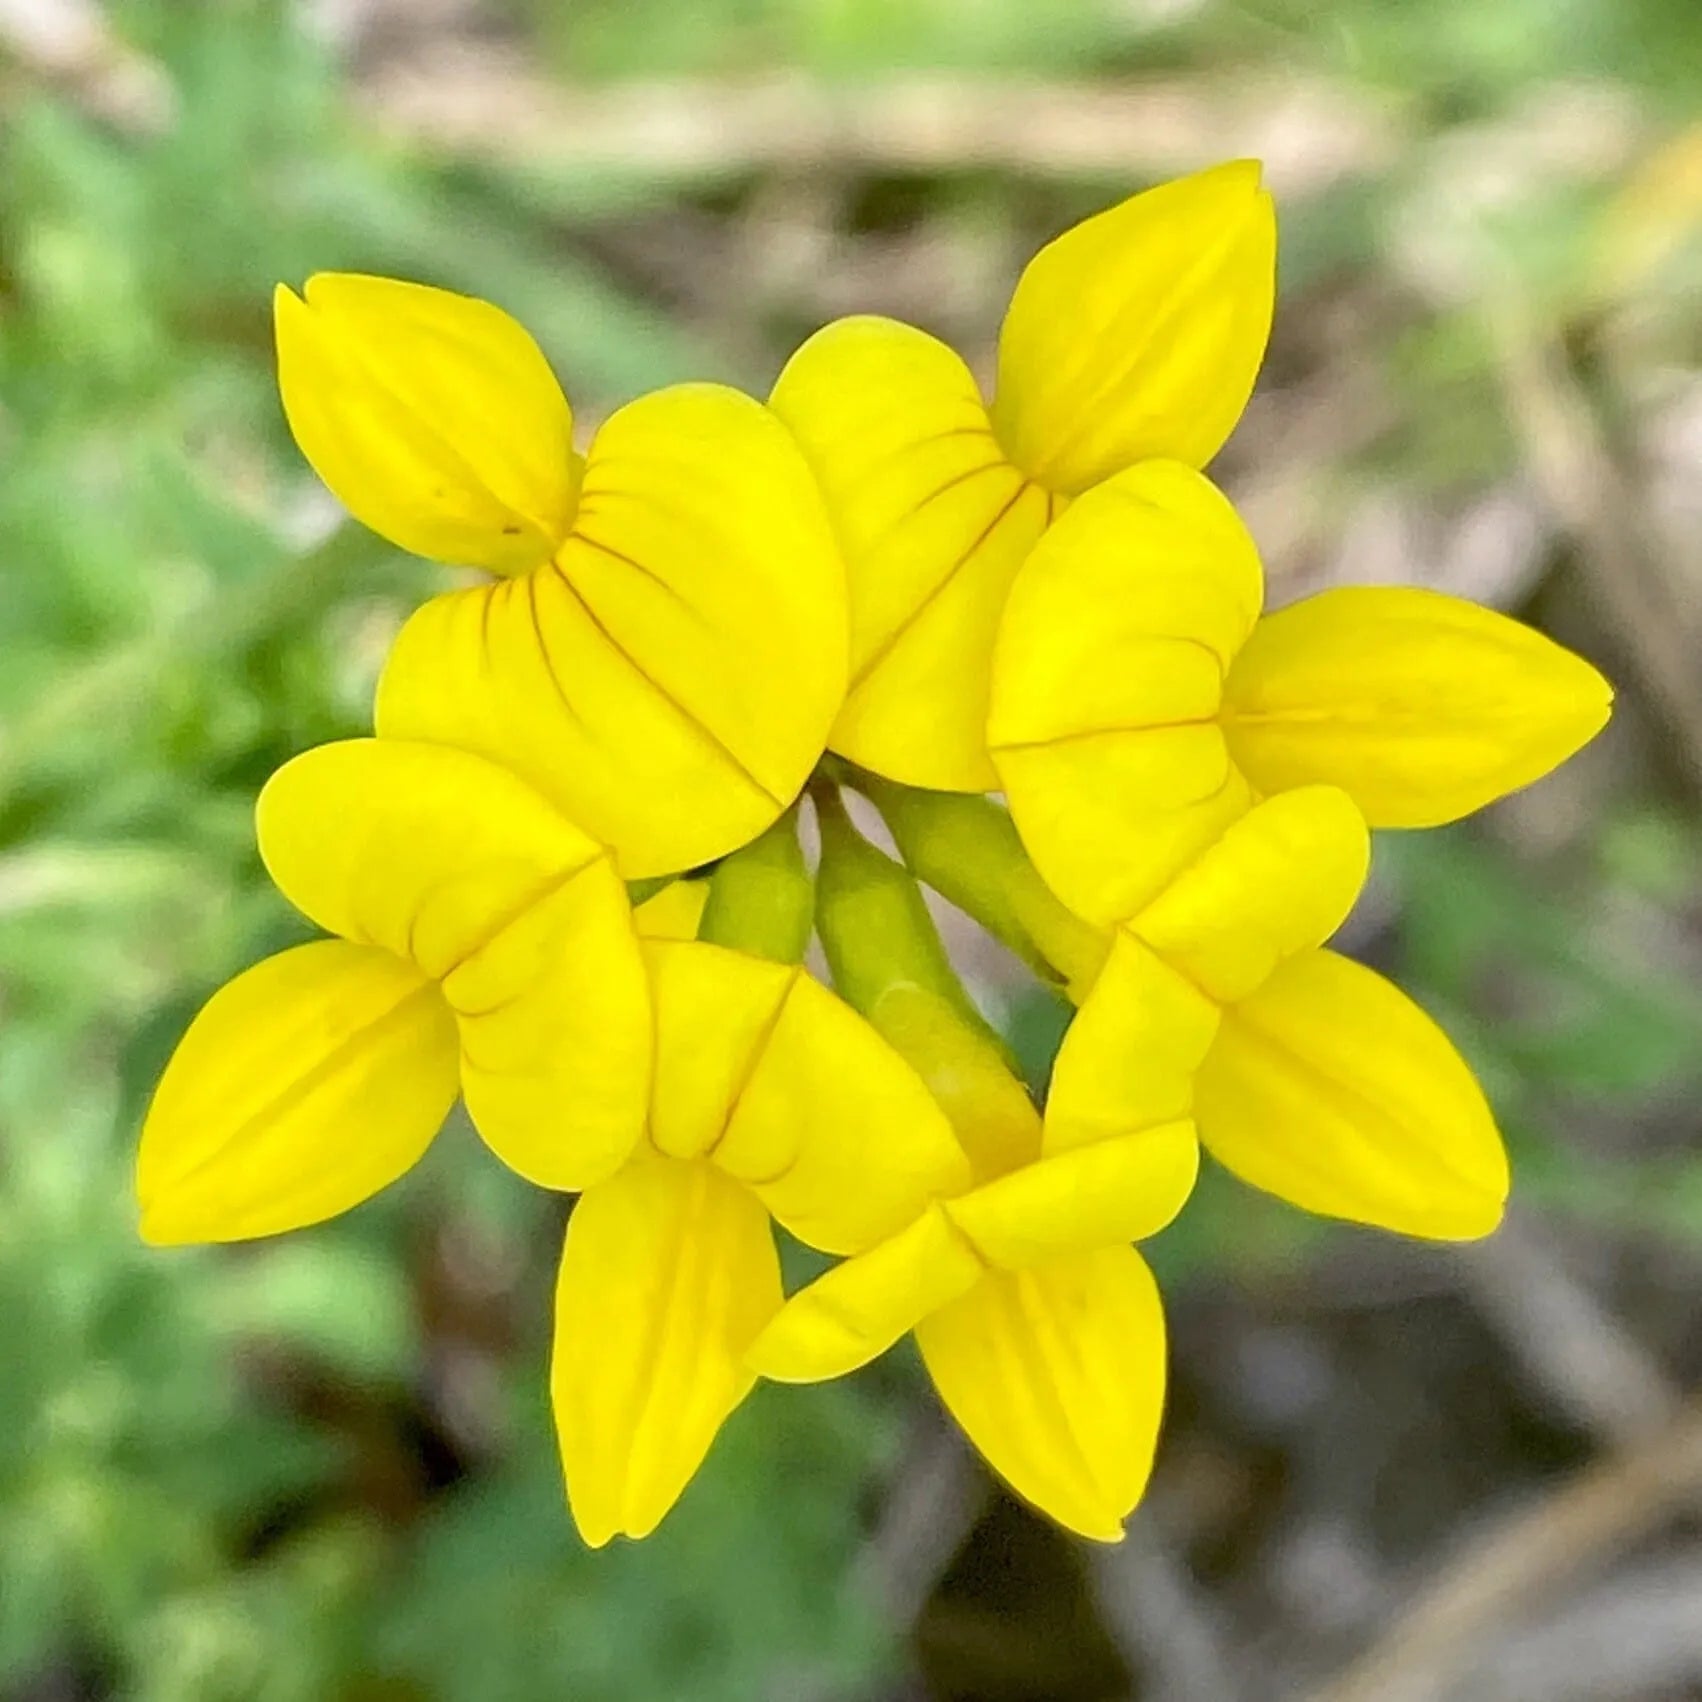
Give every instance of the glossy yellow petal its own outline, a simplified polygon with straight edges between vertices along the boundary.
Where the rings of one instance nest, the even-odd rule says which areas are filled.
[[[353,515],[402,548],[433,558],[515,573],[543,562],[568,531],[578,484],[568,404],[536,342],[511,317],[486,302],[415,284],[350,274],[321,274],[310,279],[301,298],[280,285],[275,297],[279,382],[285,413],[302,454]]]
[[[650,996],[621,883],[604,857],[522,912],[446,978],[442,987],[459,1020],[462,1054],[462,1091],[471,1119],[492,1150],[513,1170],[541,1186],[576,1191],[602,1180],[621,1166],[641,1136],[654,1056]]]
[[[425,974],[439,980],[476,952],[512,918],[602,858],[602,849],[514,773],[465,752],[424,744],[366,738],[338,741],[309,750],[285,763],[263,787],[255,811],[260,854],[274,882],[295,907],[325,930],[344,938],[379,945],[416,963]]]
[[[237,1240],[292,1229],[336,1215],[375,1193],[413,1167],[454,1103],[457,1076],[454,1020],[436,987],[383,950],[323,940],[280,953],[250,968],[218,991],[191,1023],[164,1072],[143,1125],[137,1176],[142,1236],[153,1243]]]
[[[1471,1239],[1491,1232],[1501,1217],[1509,1183],[1507,1159],[1489,1109],[1471,1072],[1441,1030],[1399,990],[1371,970],[1328,951],[1311,951],[1287,961],[1258,992],[1228,1014],[1196,1083],[1197,1119],[1202,1139],[1216,1158],[1249,1182],[1309,1210],[1433,1239]]]
[[[851,595],[852,662],[850,691],[832,736],[833,748],[873,771],[936,790],[983,791],[996,785],[984,741],[989,659],[1000,608],[1017,567],[1059,505],[1031,486],[1003,458],[972,375],[954,351],[917,329],[877,317],[838,320],[813,336],[795,353],[776,384],[770,403],[796,434],[819,478],[844,551]]]
[[[1274,301],[1276,231],[1271,198],[1260,189],[1258,164],[1241,160],[1158,186],[1072,228],[1040,251],[1022,274],[1002,330],[994,417],[1000,438],[1018,465],[1054,490],[1078,493],[1137,461],[1164,457],[1203,467],[1228,437],[1250,396],[1269,333]]]
[[[972,1289],[983,1278],[987,1266],[936,1204],[893,1237],[840,1264],[790,1298],[753,1344],[746,1361],[761,1375],[780,1382],[816,1382],[847,1374],[883,1353],[930,1312]]]
[[[703,879],[674,880],[633,909],[634,927],[641,938],[683,941],[695,940],[708,895],[709,883]]]
[[[942,1111],[911,1067],[852,1009],[807,975],[799,975],[779,1015],[770,1039],[740,1094],[715,1151],[716,1163],[754,1189],[775,1217],[800,1239],[827,1252],[857,1252],[895,1232],[932,1198],[964,1187],[969,1179],[968,1165]]]
[[[1106,965],[1064,1036],[1053,1070],[1045,1111],[1043,1146],[1048,1155],[1178,1120],[1191,1113],[1194,1075],[1215,1037],[1222,1007],[1130,933],[1120,930]]]
[[[1148,1237],[1166,1226],[1181,1209],[1193,1187],[1198,1167],[1198,1145],[1191,1122],[1179,1121],[1078,1146],[1044,1158],[941,1205],[942,1210],[988,1265],[1005,1270],[1031,1268],[1057,1256]]]
[[[868,1023],[802,970],[702,943],[652,942],[647,948],[656,1008],[658,1051],[650,1121],[651,1137],[661,1150],[681,1158],[703,1156],[753,1190],[792,1234],[828,1252],[853,1252],[874,1245],[913,1219],[931,1198],[967,1185],[968,1167],[944,1114],[917,1075]]]
[[[499,1157],[543,1186],[578,1189],[612,1173],[642,1133],[651,1062],[651,1022],[646,981],[625,891],[606,854],[517,776],[468,752],[400,741],[366,739],[321,746],[287,763],[264,788],[256,813],[262,857],[284,894],[326,930],[397,953],[437,980],[460,1021],[463,1090],[472,1119]]]
[[[935,587],[960,540],[963,520],[982,521],[985,503],[962,507],[951,499],[960,488],[981,482],[1001,460],[974,378],[955,351],[920,330],[886,318],[860,316],[835,321],[809,338],[789,360],[773,388],[769,405],[794,433],[822,486],[832,520],[844,546],[849,584],[852,673],[860,673]]]
[[[1048,752],[1006,753],[999,762],[1025,844],[1049,885],[1079,915],[1102,926],[1128,917],[1211,844],[1253,804],[1253,794],[1214,736],[1187,730],[1143,742],[1116,738],[1077,743]],[[1152,801],[1164,794],[1177,800],[1166,808]]]
[[[644,954],[652,989],[658,1044],[648,1124],[651,1141],[663,1152],[683,1159],[703,1156],[721,1139],[742,1087],[755,1070],[801,968],[699,942],[645,941]]]
[[[1157,462],[1132,469],[1074,503],[1028,556],[1011,590],[995,651],[988,729],[989,747],[1023,843],[1047,882],[1075,912],[1099,923],[1124,919],[1251,803],[1251,794],[1232,764],[1218,722],[1224,672],[1259,615],[1262,576],[1254,546],[1228,503],[1203,477],[1175,463]]]
[[[1192,1078],[1215,1036],[1221,1008],[1253,992],[1284,959],[1322,943],[1343,922],[1363,886],[1369,863],[1369,834],[1347,795],[1329,787],[1307,787],[1256,804],[1199,852],[1119,930],[1110,957],[1066,1034],[1054,1068],[1044,1130],[1044,1150],[1053,1153],[1186,1115],[1191,1104]]]
[[[1246,997],[1266,980],[1279,962],[1326,941],[1345,920],[1363,888],[1370,864],[1370,838],[1363,819],[1344,791],[1311,785],[1267,799],[1233,824],[1130,922],[1130,929],[1210,997],[1224,1004]]]
[[[1162,1305],[1153,1276],[1133,1248],[1114,1246],[1067,1257],[1034,1270],[990,1276],[969,1293],[920,1322],[916,1334],[925,1362],[944,1403],[985,1459],[1018,1494],[1065,1527],[1095,1540],[1116,1542],[1150,1475],[1164,1405],[1166,1352]]]
[[[1591,665],[1523,624],[1458,598],[1416,588],[1340,587],[1304,600],[1263,620],[1232,667],[1226,690],[1226,730],[1232,752],[1255,786],[1266,793],[1319,780],[1348,790],[1373,827],[1426,827],[1454,820],[1545,775],[1592,738],[1609,719],[1612,689]]]
[[[1073,504],[1026,560],[1011,593],[1002,624],[989,729],[993,747],[1214,719],[1219,707],[1224,674],[1259,618],[1263,577],[1254,543],[1228,500],[1203,476],[1172,460],[1132,467]]]
[[[376,721],[381,735],[456,746],[490,757],[520,774],[615,855],[627,879],[693,868],[755,838],[793,801],[818,757],[844,696],[847,642],[844,573],[819,493],[793,438],[763,406],[727,388],[694,383],[660,391],[620,409],[600,430],[590,450],[574,531],[548,566],[528,576],[440,596],[417,610],[399,635],[379,684]]]
[[[722,1423],[747,1393],[754,1379],[743,1363],[745,1351],[782,1302],[779,1267],[766,1215],[755,1198],[707,1164],[639,1155],[617,1176],[585,1193],[570,1218],[557,1289],[551,1392],[570,1506],[584,1541],[597,1548],[616,1536],[645,1537],[661,1521],[702,1461]]]

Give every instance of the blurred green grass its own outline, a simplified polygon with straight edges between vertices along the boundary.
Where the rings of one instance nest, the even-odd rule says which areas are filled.
[[[169,122],[114,122],[79,80],[12,65],[0,162],[0,1498],[0,1694],[173,1702],[416,1697],[449,1701],[867,1696],[897,1658],[897,1636],[852,1566],[898,1461],[915,1385],[905,1361],[846,1388],[758,1394],[661,1537],[589,1558],[564,1519],[542,1386],[556,1214],[451,1129],[423,1174],[341,1223],[274,1247],[166,1257],[136,1244],[128,1176],[139,1106],[186,1014],[219,980],[300,928],[262,882],[249,831],[254,790],[290,752],[364,727],[375,665],[401,616],[437,579],[340,522],[288,443],[271,385],[270,289],[331,266],[407,274],[492,296],[530,323],[592,417],[645,386],[693,375],[765,383],[808,308],[777,310],[737,335],[652,286],[620,240],[629,224],[731,222],[772,187],[746,167],[685,189],[645,172],[527,170],[404,141],[365,119],[346,61],[282,1],[126,0],[109,8],[117,38],[165,74]],[[1528,450],[1506,410],[1493,342],[1469,300],[1387,316],[1414,288],[1391,261],[1391,221],[1419,181],[1446,175],[1449,143],[1578,78],[1610,89],[1630,115],[1629,166],[1513,196],[1493,240],[1549,334],[1588,342],[1603,312],[1589,257],[1620,178],[1694,110],[1702,33],[1688,0],[1215,5],[1005,0],[610,0],[567,7],[510,0],[517,47],[577,84],[642,77],[711,79],[791,68],[847,87],[918,67],[1040,81],[1175,73],[1233,89],[1244,76],[1316,75],[1397,116],[1402,141],[1374,171],[1351,162],[1291,218],[1283,379],[1308,379],[1303,301],[1370,300],[1363,353],[1394,402],[1391,426],[1311,470],[1336,500],[1378,485],[1425,495],[1518,472]],[[1402,914],[1385,950],[1483,1065],[1517,1146],[1523,1188],[1554,1211],[1690,1245],[1702,1240],[1702,1159],[1680,1139],[1601,1143],[1594,1123],[1655,1125],[1695,1087],[1702,1026],[1692,952],[1647,949],[1696,929],[1698,835],[1658,727],[1633,714],[1631,777],[1597,775],[1555,847],[1477,829],[1392,847],[1384,868]],[[854,162],[839,173],[840,254],[916,228],[957,233],[1003,260],[1125,184],[978,167],[858,181]],[[1310,1257],[1332,1232],[1218,1186],[1158,1248],[1171,1280]],[[1630,282],[1648,371],[1695,359],[1698,203],[1653,192],[1656,260]],[[1031,1011],[1018,1032],[1043,1049],[1047,1017]]]

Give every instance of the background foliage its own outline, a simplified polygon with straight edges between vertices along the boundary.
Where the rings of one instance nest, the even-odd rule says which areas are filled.
[[[5,0],[0,35],[0,1696],[190,1702],[1030,1698],[1674,1698],[1702,1693],[1702,1422],[1682,1392],[1702,1375],[1701,937],[1702,660],[1696,468],[1702,443],[1702,14],[1687,0],[423,0]],[[261,779],[296,748],[363,729],[377,659],[436,572],[347,529],[288,445],[270,379],[270,288],[334,266],[412,275],[496,298],[536,329],[588,423],[642,387],[695,375],[765,386],[796,339],[839,311],[896,311],[986,359],[1015,268],[1047,234],[1140,183],[1238,151],[1266,157],[1284,216],[1283,303],[1266,381],[1222,466],[1285,596],[1342,578],[1433,582],[1533,616],[1607,666],[1624,690],[1612,733],[1565,774],[1468,828],[1387,845],[1353,939],[1441,1013],[1486,1073],[1517,1153],[1520,1212],[1487,1248],[1443,1254],[1309,1223],[1216,1177],[1156,1252],[1174,1306],[1176,1409],[1153,1494],[1123,1549],[1089,1556],[1003,1500],[943,1430],[908,1359],[818,1392],[758,1392],[657,1539],[589,1557],[565,1521],[541,1384],[558,1212],[453,1131],[421,1174],[341,1223],[270,1246],[164,1256],[136,1244],[128,1172],[145,1088],[200,997],[299,929],[259,877],[248,812]],[[1036,1054],[1056,1028],[987,958],[986,992]]]

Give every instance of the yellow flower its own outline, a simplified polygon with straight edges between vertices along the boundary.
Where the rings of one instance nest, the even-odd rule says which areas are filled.
[[[897,1234],[843,1263],[793,1297],[750,1347],[750,1365],[780,1382],[814,1381],[851,1372],[912,1330],[941,1400],[991,1466],[1022,1496],[1063,1525],[1088,1537],[1115,1542],[1149,1475],[1163,1407],[1165,1376],[1163,1317],[1156,1284],[1131,1242],[1156,1233],[1178,1212],[1194,1181],[1198,1146],[1185,1118],[1043,1157],[1040,1117],[995,1051],[931,995],[911,987],[875,1016],[881,1031],[923,1072],[977,1163],[977,1185],[931,1204]]]
[[[291,426],[307,458],[353,514],[406,549],[488,568],[506,577],[432,599],[404,626],[379,685],[376,727],[382,736],[458,746],[509,766],[612,852],[625,878],[675,872],[710,860],[755,837],[792,802],[821,751],[844,694],[847,638],[844,573],[817,488],[792,437],[762,405],[726,387],[694,383],[661,390],[619,409],[597,432],[582,463],[572,452],[569,405],[530,336],[492,305],[445,292],[377,278],[318,275],[300,298],[281,289],[276,300],[280,382]]]
[[[570,1218],[558,1280],[551,1390],[571,1508],[588,1543],[650,1532],[674,1502],[753,1379],[742,1356],[782,1300],[769,1214],[812,1247],[847,1255],[879,1243],[967,1178],[966,1162],[927,1087],[870,1026],[798,966],[675,937],[701,896],[647,908],[642,942],[609,858],[515,777],[463,751],[363,739],[321,747],[285,765],[263,791],[258,813],[262,854],[278,886],[310,917],[340,937],[285,951],[235,978],[196,1017],[166,1070],[145,1123],[137,1171],[144,1237],[156,1242],[217,1241],[273,1234],[353,1207],[410,1168],[431,1141],[460,1087],[473,1120],[498,1155],[535,1182],[584,1191]],[[775,872],[779,829],[745,854]]]
[[[1369,837],[1361,815],[1342,791],[1316,785],[1285,792],[1252,808],[1117,927],[1108,961],[1066,1034],[1053,1074],[1046,1126],[1046,1150],[1059,1154],[1143,1124],[1191,1115],[1206,1149],[1244,1180],[1312,1211],[1425,1237],[1463,1240],[1488,1234],[1500,1220],[1509,1186],[1507,1158],[1489,1109],[1469,1068],[1433,1021],[1382,976],[1322,946],[1352,908],[1368,872]]]
[[[1576,751],[1607,722],[1612,688],[1590,664],[1520,623],[1455,597],[1415,588],[1344,587],[1323,592],[1261,619],[1262,573],[1254,544],[1229,504],[1202,475],[1174,462],[1151,462],[1119,475],[1082,498],[1034,550],[1012,585],[995,654],[988,732],[992,757],[1023,841],[1049,886],[1083,918],[1119,921],[1261,795],[1315,782],[1345,789],[1373,827],[1422,827],[1451,821],[1542,776]]]
[[[587,1190],[570,1217],[557,1290],[552,1396],[571,1509],[584,1539],[597,1547],[619,1534],[646,1536],[670,1508],[754,1379],[743,1356],[782,1302],[769,1214],[801,1240],[825,1251],[850,1254],[881,1243],[914,1218],[932,1195],[962,1187],[966,1168],[946,1120],[918,1077],[866,1022],[800,968],[701,942],[646,941],[655,1002],[658,1052],[644,1143],[618,1175]]]
[[[641,1135],[651,1075],[650,1002],[625,890],[605,852],[514,776],[467,753],[401,742],[357,740],[323,746],[290,761],[263,789],[257,812],[261,853],[276,884],[302,912],[336,938],[291,949],[253,966],[215,994],[194,1020],[165,1070],[144,1123],[137,1170],[144,1237],[156,1242],[219,1241],[269,1234],[314,1222],[352,1207],[411,1168],[435,1134],[460,1089],[472,1120],[499,1158],[541,1185],[577,1189],[613,1173]]]
[[[933,1201],[899,1229],[793,1296],[750,1348],[749,1363],[780,1381],[812,1381],[853,1371],[913,1329],[936,1389],[967,1435],[1013,1488],[1062,1524],[1090,1537],[1113,1541],[1144,1488],[1156,1443],[1165,1382],[1163,1317],[1155,1283],[1131,1242],[1156,1232],[1178,1212],[1195,1180],[1198,1144],[1185,1116],[1112,1130],[1099,1139],[1046,1152],[1040,1118],[985,1025],[938,980],[939,940],[908,874],[858,836],[835,801],[823,798],[819,922],[836,981],[860,1002],[881,1035],[919,1071],[946,1114],[972,1165],[964,1186]]]
[[[1003,327],[992,402],[943,344],[889,320],[841,320],[798,351],[765,407],[724,387],[679,385],[619,409],[578,456],[569,405],[531,337],[494,306],[410,284],[330,274],[276,298],[281,390],[301,448],[353,514],[402,546],[497,576],[426,603],[400,633],[377,690],[377,738],[321,746],[274,774],[256,808],[261,855],[280,891],[332,937],[266,959],[213,995],[170,1060],[144,1124],[137,1174],[144,1236],[160,1243],[269,1235],[347,1210],[413,1165],[458,1095],[497,1156],[539,1185],[575,1192],[558,1278],[550,1387],[569,1505],[589,1544],[648,1534],[668,1512],[758,1374],[796,1382],[849,1372],[912,1331],[945,1405],[1012,1488],[1073,1531],[1112,1542],[1146,1485],[1164,1403],[1164,1313],[1137,1243],[1183,1208],[1205,1148],[1245,1180],[1314,1211],[1442,1240],[1485,1235],[1500,1218],[1510,1179],[1501,1137],[1471,1072],[1433,1022],[1383,978],[1325,948],[1366,880],[1370,827],[1445,823],[1547,772],[1600,729],[1611,692],[1589,665],[1507,618],[1428,591],[1341,589],[1263,617],[1259,558],[1230,506],[1201,474],[1247,401],[1270,325],[1275,232],[1256,166],[1240,162],[1147,192],[1063,234],[1022,273]],[[1041,1113],[951,963],[917,881],[954,900],[1078,1003]],[[786,1301],[773,1224],[842,1263]],[[847,816],[837,785],[859,788],[886,818],[909,869],[868,845]],[[819,876],[806,871],[794,802],[809,782],[821,836]],[[813,925],[838,993],[802,967]]]
[[[1149,190],[1069,230],[1034,257],[1019,281],[1001,332],[996,392],[990,409],[964,362],[945,345],[911,326],[868,316],[837,321],[806,342],[781,373],[770,403],[798,435],[821,481],[842,542],[851,583],[851,684],[831,740],[834,749],[880,774],[920,786],[970,792],[996,787],[984,737],[990,655],[1007,588],[1023,558],[1070,498],[1123,468],[1157,456],[1203,467],[1229,435],[1250,394],[1268,334],[1274,295],[1275,220],[1255,163],[1242,161]]]

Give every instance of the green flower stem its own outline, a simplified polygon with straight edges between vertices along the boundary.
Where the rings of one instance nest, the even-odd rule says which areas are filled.
[[[1059,985],[1079,1002],[1103,965],[1110,944],[1108,935],[1074,915],[1051,893],[1027,856],[1006,808],[990,798],[923,790],[859,772],[850,783],[878,808],[911,872],[978,922],[1044,978]]]
[[[837,990],[853,1007],[877,1023],[883,997],[896,987],[920,988],[942,1002],[959,1022],[1003,1048],[1003,1043],[974,1004],[952,964],[914,875],[871,843],[854,826],[835,787],[822,784],[814,790],[821,840],[821,856],[818,874],[816,924]]]
[[[975,1006],[949,960],[918,883],[908,869],[871,844],[855,829],[833,784],[821,782],[815,791],[821,838],[817,927],[838,990],[920,1074],[945,1112],[980,1177],[996,1176],[1034,1157],[1038,1149],[1038,1120],[1006,1043]]]
[[[785,963],[801,963],[809,941],[815,906],[814,885],[804,860],[797,832],[796,804],[757,839],[720,861],[712,875],[698,934],[700,940]]]

